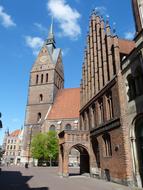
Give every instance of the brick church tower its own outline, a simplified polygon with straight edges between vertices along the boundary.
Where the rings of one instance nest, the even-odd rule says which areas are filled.
[[[45,41],[39,53],[35,62],[32,67],[30,74],[28,97],[26,109],[25,122],[24,140],[23,144],[22,159],[23,157],[22,162],[29,162],[30,160],[30,149],[31,139],[33,135],[42,130],[41,127],[45,118],[49,111],[54,101],[54,99],[59,89],[65,88],[64,87],[64,72],[62,62],[62,58],[61,49],[57,48],[56,49],[53,28],[53,21],[52,23],[49,32],[48,38]]]

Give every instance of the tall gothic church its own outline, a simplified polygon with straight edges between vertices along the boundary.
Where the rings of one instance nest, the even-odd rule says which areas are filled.
[[[80,92],[79,88],[68,89],[64,89],[64,72],[62,60],[62,53],[60,48],[56,48],[56,45],[53,30],[53,22],[50,28],[48,37],[45,41],[37,57],[35,62],[32,67],[30,74],[29,86],[27,104],[26,109],[24,135],[23,145],[21,159],[22,163],[28,162],[32,162],[30,151],[30,147],[32,139],[34,135],[40,132],[46,132],[49,130],[60,130],[65,127],[77,127],[79,115]]]
[[[51,24],[48,37],[45,41],[39,53],[35,62],[32,67],[30,74],[29,88],[28,92],[28,96],[26,109],[25,124],[25,134],[24,138],[23,155],[21,156],[28,158],[29,144],[31,140],[30,137],[31,133],[33,134],[32,135],[40,131],[41,131],[41,126],[50,108],[54,101],[54,99],[59,89],[62,89],[64,86],[64,73],[63,69],[62,58],[61,49],[57,48],[56,48],[54,36],[53,31],[53,24]]]

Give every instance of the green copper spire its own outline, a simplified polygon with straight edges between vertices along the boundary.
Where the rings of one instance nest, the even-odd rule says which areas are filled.
[[[54,48],[55,46],[55,42],[53,28],[53,16],[52,19],[50,29],[48,35],[48,39],[46,41],[46,45],[53,45]]]

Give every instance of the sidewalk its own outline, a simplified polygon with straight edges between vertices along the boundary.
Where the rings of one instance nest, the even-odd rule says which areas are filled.
[[[102,180],[78,175],[71,176],[66,178],[58,176],[58,168],[42,167],[25,168],[19,167],[9,166],[11,167],[3,167],[0,176],[0,190],[140,190],[137,188],[133,188]]]

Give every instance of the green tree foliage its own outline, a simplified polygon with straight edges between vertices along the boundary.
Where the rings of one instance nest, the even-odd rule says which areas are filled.
[[[49,160],[50,162],[50,166],[52,160],[56,160],[58,155],[58,140],[57,135],[55,131],[50,131],[47,133],[43,133],[45,134],[40,133],[35,136],[32,138],[31,149],[32,157],[39,160]]]
[[[58,155],[58,141],[57,136],[55,132],[56,131],[49,131],[47,134],[47,147],[48,151],[47,152],[48,154],[47,155],[50,161],[50,165],[51,167],[51,162],[52,160],[56,160]]]
[[[40,133],[36,135],[32,138],[31,149],[31,151],[33,158],[40,160],[46,159],[46,153],[45,155],[46,151],[46,134],[42,134]]]

